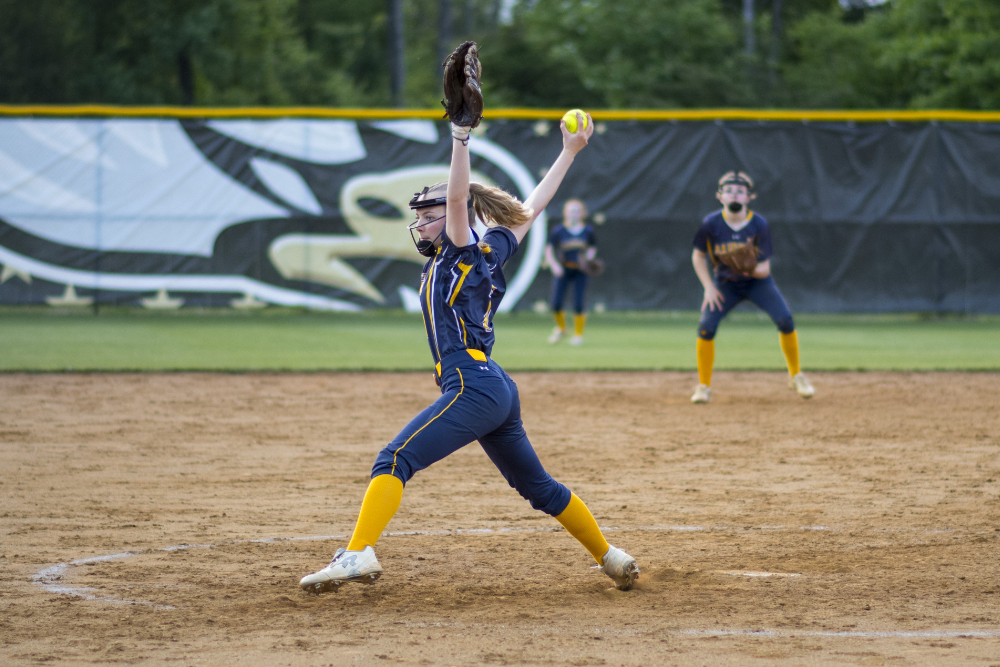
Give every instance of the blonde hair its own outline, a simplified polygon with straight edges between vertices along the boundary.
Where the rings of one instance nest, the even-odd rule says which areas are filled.
[[[487,224],[491,223],[508,228],[517,227],[526,223],[530,220],[528,211],[520,201],[502,189],[473,182],[469,184],[471,203],[468,216],[470,227],[474,226],[476,215]],[[441,190],[447,190],[447,182],[440,182],[429,187],[427,193],[423,195],[424,199],[430,198],[431,193]]]
[[[484,222],[488,221],[503,227],[511,228],[520,226],[530,221],[529,212],[519,200],[500,188],[487,186],[477,183],[470,183],[470,192],[474,209],[476,213]]]

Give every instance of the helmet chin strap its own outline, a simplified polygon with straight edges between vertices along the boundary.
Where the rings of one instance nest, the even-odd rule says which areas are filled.
[[[435,242],[442,238],[443,230],[434,240],[424,239],[420,239],[415,241],[416,248],[419,254],[426,257],[433,257],[436,253]]]

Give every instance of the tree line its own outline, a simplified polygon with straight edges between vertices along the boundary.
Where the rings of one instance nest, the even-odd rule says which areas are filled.
[[[440,98],[440,66],[445,54],[465,38],[479,41],[484,69],[484,91],[491,106],[625,108],[754,107],[791,108],[1000,108],[1000,3],[996,0],[461,0],[34,0],[0,0],[0,103],[80,103],[204,105],[318,105],[340,107],[434,107]]]

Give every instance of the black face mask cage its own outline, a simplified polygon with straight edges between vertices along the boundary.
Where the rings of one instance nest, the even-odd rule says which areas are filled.
[[[434,219],[422,221],[417,219],[407,227],[416,248],[421,255],[427,257],[432,257],[436,254],[435,243],[444,235],[444,227],[435,239],[422,239],[417,232],[418,229],[426,225],[436,222],[445,218],[444,215]]]
[[[431,257],[435,255],[436,251],[434,245],[444,233],[444,229],[434,240],[423,240],[414,232],[424,225],[433,223],[445,217],[445,216],[422,222],[418,219],[408,226],[412,239],[419,253],[424,256]],[[412,210],[447,204],[447,196],[433,198],[421,199],[431,188],[426,186],[421,192],[415,193],[408,206]],[[468,201],[468,212],[470,221],[474,221],[476,217],[471,195]]]
[[[425,225],[433,223],[445,217],[445,215],[432,220],[422,221],[418,219],[411,223],[408,227],[412,240],[416,248],[421,255],[427,257],[432,257],[436,254],[435,242],[439,240],[444,232],[443,227],[441,233],[434,240],[421,239],[415,230]],[[422,191],[414,194],[414,196],[409,203],[409,209],[414,210],[439,205],[444,205],[448,202],[446,196],[422,199],[427,194],[430,188],[425,186]]]

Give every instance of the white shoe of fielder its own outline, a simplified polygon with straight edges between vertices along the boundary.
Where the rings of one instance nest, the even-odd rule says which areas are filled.
[[[565,331],[557,326],[554,328],[552,333],[548,339],[548,342],[553,344],[559,342],[565,333]]]
[[[569,344],[575,346],[582,345],[583,341],[583,337],[579,335],[575,335],[570,339]]]
[[[709,403],[711,400],[712,391],[710,386],[703,384],[699,384],[691,398],[691,403],[700,404]]]
[[[630,590],[640,573],[636,560],[624,551],[613,546],[609,545],[609,549],[602,559],[602,565],[598,567],[613,580],[617,589],[625,591]]]
[[[354,582],[372,584],[381,576],[383,570],[376,557],[372,546],[367,546],[363,551],[349,551],[339,548],[330,564],[319,571],[304,577],[300,580],[300,587],[307,592],[318,594],[330,590],[337,591],[342,583]]]
[[[796,390],[801,397],[807,399],[813,396],[815,392],[814,389],[806,377],[801,372],[789,378],[789,388]]]

